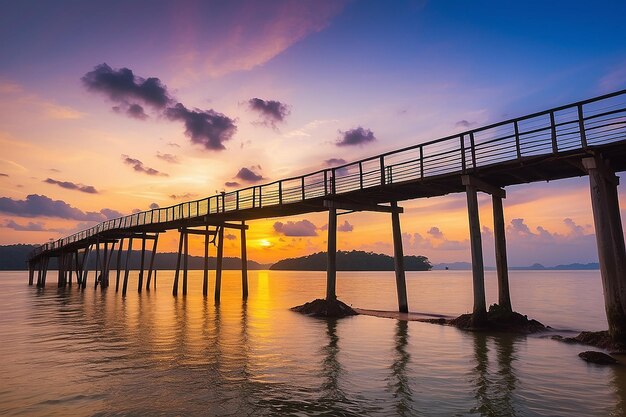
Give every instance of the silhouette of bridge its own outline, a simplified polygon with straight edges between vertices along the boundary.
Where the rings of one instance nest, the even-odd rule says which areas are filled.
[[[38,272],[38,286],[44,285],[48,262],[51,257],[59,258],[59,286],[71,284],[73,270],[81,287],[85,287],[88,273],[86,259],[95,246],[97,264],[95,285],[107,286],[115,246],[118,242],[116,290],[119,286],[124,238],[127,242],[123,294],[127,292],[128,260],[134,239],[142,242],[142,261],[138,289],[142,289],[146,240],[153,240],[153,246],[147,282],[149,288],[153,261],[160,232],[177,229],[180,233],[178,257],[173,293],[177,295],[179,271],[183,271],[183,293],[186,293],[188,234],[205,235],[205,296],[207,292],[208,246],[211,241],[217,244],[216,300],[219,300],[224,228],[238,228],[242,234],[242,282],[244,297],[247,293],[245,221],[325,211],[329,213],[328,246],[327,299],[335,299],[336,267],[336,216],[344,211],[378,211],[391,213],[399,306],[400,311],[408,312],[399,217],[402,210],[396,203],[406,200],[463,192],[467,193],[472,255],[474,294],[474,319],[477,324],[485,317],[484,282],[477,191],[492,194],[500,304],[510,308],[502,200],[506,195],[504,187],[517,184],[554,180],[589,175],[596,232],[608,314],[619,315],[609,319],[611,331],[626,340],[626,301],[618,295],[623,287],[626,295],[626,260],[617,193],[617,178],[614,173],[626,170],[626,89],[609,94],[527,115],[370,157],[340,166],[174,205],[170,207],[153,209],[106,221],[86,230],[43,245],[34,250],[29,259],[29,284]]]

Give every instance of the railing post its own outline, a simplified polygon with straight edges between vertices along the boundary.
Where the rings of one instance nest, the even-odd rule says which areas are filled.
[[[334,167],[331,171],[332,174],[330,179],[331,183],[331,194],[336,194],[336,181],[335,179],[336,175],[336,171]]]
[[[302,200],[303,202],[306,198],[305,193],[305,180],[303,175],[301,178],[301,192]]]
[[[384,186],[385,184],[385,173],[384,156],[380,156],[380,182],[381,186]]]
[[[476,157],[475,146],[474,133],[472,132],[470,132],[470,142],[472,161],[472,166],[475,171],[476,168]]]
[[[236,193],[236,209],[238,212],[239,208],[239,200],[240,196],[239,194],[239,190],[237,190]]]
[[[279,181],[278,184],[278,189],[279,205],[282,205],[282,181]]]
[[[363,173],[362,162],[359,162],[359,179],[360,189],[363,189]]]
[[[520,134],[519,133],[519,126],[517,121],[514,121],[514,132],[516,148],[517,158],[520,159],[522,155],[521,154]]]
[[[422,180],[424,177],[424,157],[423,146],[421,146],[419,147],[420,153],[420,176]]]
[[[466,171],[466,164],[465,151],[464,136],[462,133],[459,138],[460,140],[461,164],[462,172],[463,173],[467,172]]]
[[[256,186],[253,186],[252,189],[252,208],[255,208],[256,206]]]
[[[581,144],[583,148],[586,148],[588,145],[587,141],[585,128],[584,121],[583,109],[582,104],[581,104],[577,106],[578,108],[578,118],[580,134]]]
[[[259,207],[262,208],[262,186],[259,186]]]
[[[324,170],[324,194],[325,196],[328,195],[328,171],[326,170]]]
[[[557,135],[555,121],[555,116],[554,112],[550,112],[550,118],[551,134],[552,150],[554,154],[558,153],[558,148]]]

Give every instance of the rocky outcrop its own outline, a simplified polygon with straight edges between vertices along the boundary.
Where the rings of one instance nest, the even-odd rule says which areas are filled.
[[[358,315],[356,311],[346,304],[338,300],[315,299],[315,300],[290,309],[293,311],[315,317],[322,317],[337,318]]]

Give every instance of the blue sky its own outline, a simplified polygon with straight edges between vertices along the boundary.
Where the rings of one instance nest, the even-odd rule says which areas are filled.
[[[626,3],[613,1],[581,2],[346,1],[204,1],[160,2],[0,1],[0,142],[5,150],[0,165],[0,198],[26,202],[27,195],[38,194],[90,213],[106,208],[124,214],[156,204],[163,207],[185,199],[211,195],[237,181],[241,168],[251,170],[263,182],[318,169],[330,158],[354,159],[459,132],[458,122],[478,126],[609,92],[626,87]],[[514,265],[541,262],[549,264],[596,260],[585,178],[565,182],[557,188],[563,192],[562,207],[550,200],[553,184],[512,187],[506,207],[511,236],[509,244]],[[81,78],[105,62],[114,73],[126,67],[137,77],[159,79],[173,103],[181,102],[187,110],[223,114],[237,129],[222,142],[224,150],[202,147],[185,131],[183,116],[174,118],[142,102],[143,117],[129,117],[127,99],[113,98],[109,91],[88,89]],[[467,221],[454,196],[440,199],[448,211],[402,218],[409,249],[437,261],[469,260]],[[252,257],[265,262],[324,249],[323,215],[294,218],[293,222],[309,220],[319,228],[314,236],[283,236],[272,226],[280,219],[261,221],[251,229]],[[90,225],[86,222],[50,213],[27,216],[0,210],[0,243],[42,242]],[[348,219],[354,230],[342,234],[340,248],[390,252],[387,219],[361,213]],[[289,111],[270,124],[248,104],[253,97],[283,103]],[[343,134],[359,127],[371,130],[377,139],[359,146],[336,146]],[[551,231],[551,242],[520,232],[520,217],[537,236],[537,227]],[[94,187],[99,192],[90,194],[58,186],[62,181]],[[404,203],[410,212],[421,213],[432,201]],[[128,159],[168,175],[154,176],[136,168]],[[175,235],[164,240],[163,251],[175,246]],[[583,228],[584,239],[575,239],[576,228],[566,218]],[[528,192],[540,197],[515,203]],[[485,225],[489,226],[489,204],[484,205]]]

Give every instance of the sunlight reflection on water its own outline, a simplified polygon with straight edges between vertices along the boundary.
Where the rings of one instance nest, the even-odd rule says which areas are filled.
[[[171,297],[172,271],[159,271],[158,289],[141,293],[129,291],[125,300],[111,288],[105,291],[73,288],[57,289],[51,279],[45,290],[26,286],[26,272],[0,272],[2,282],[0,327],[1,345],[0,415],[368,415],[551,415],[590,416],[623,415],[626,398],[626,372],[620,367],[604,368],[586,364],[576,356],[584,347],[564,344],[540,337],[464,333],[450,327],[361,316],[337,320],[317,320],[291,312],[287,308],[324,295],[324,273],[315,272],[250,271],[250,299],[242,302],[239,272],[225,270],[221,304],[202,297],[202,272],[191,271],[188,296]],[[514,308],[553,327],[565,329],[599,329],[606,327],[598,272],[515,272],[510,273]],[[455,315],[471,310],[471,278],[469,272],[440,271],[425,273],[408,273],[409,310]],[[394,310],[396,301],[393,273],[348,273],[338,274],[338,296],[348,303],[363,308]],[[495,301],[495,276],[487,274],[488,301]]]

